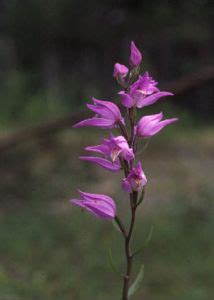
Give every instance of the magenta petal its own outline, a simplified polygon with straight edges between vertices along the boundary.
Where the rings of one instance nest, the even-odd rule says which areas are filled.
[[[99,106],[99,104],[102,108],[102,106],[106,108],[113,113],[115,120],[121,120],[121,114],[119,109],[116,104],[113,103],[109,101],[100,100],[93,97],[92,99],[94,103],[95,104]]]
[[[97,116],[89,119],[84,120],[72,126],[76,128],[81,127],[85,127],[90,126],[104,128],[102,129],[114,128],[117,123],[123,120],[119,109],[114,103],[107,101],[100,100],[93,98],[92,98],[94,103],[93,105],[91,104],[87,104],[87,107],[91,110],[97,114]]]
[[[96,117],[90,119],[86,119],[78,123],[73,126],[75,128],[86,127],[90,126],[95,127],[99,127],[104,129],[113,128],[115,125],[113,120],[101,118],[94,118]]]
[[[115,203],[111,197],[101,194],[95,194],[79,191],[80,194],[82,199],[78,200],[79,199],[71,199],[70,201],[71,203],[80,207],[83,208],[97,217],[107,220],[112,220],[116,215],[116,207]]]
[[[122,91],[118,93],[120,96],[122,105],[128,108],[130,108],[135,105],[133,98],[128,94],[123,91]]]
[[[82,208],[86,207],[85,206],[82,200],[76,199],[72,199],[68,201],[71,201],[69,202],[76,205]]]
[[[115,217],[115,213],[114,210],[104,203],[103,204],[97,203],[99,204],[93,203],[88,203],[87,206],[87,208],[91,210],[96,216],[100,218],[109,220],[114,218]]]
[[[142,171],[142,165],[140,161],[139,161],[134,169],[135,169],[136,174],[140,174]]]
[[[154,135],[160,131],[161,129],[170,124],[178,120],[177,118],[168,119],[161,121],[162,117],[163,119],[163,114],[161,113],[153,115],[151,115],[142,117],[138,123],[137,126],[137,131],[136,129],[137,135],[138,135],[142,137],[150,137]]]
[[[92,193],[84,192],[78,189],[78,191],[83,198],[95,199],[99,201],[99,200],[106,201],[109,203],[110,201],[112,205],[115,206],[114,202],[112,198],[106,195],[102,194],[96,194]]]
[[[94,105],[90,104],[87,104],[87,107],[92,111],[99,115],[99,117],[109,119],[115,120],[115,117],[112,111],[103,106]]]
[[[93,146],[89,146],[85,148],[86,151],[90,151],[102,154],[108,154],[108,147],[106,145],[100,144],[102,145]]]
[[[104,168],[111,171],[115,172],[119,170],[120,170],[121,167],[119,163],[116,160],[114,163],[109,161],[109,160],[99,157],[82,156],[78,157],[82,160],[88,161],[99,165]]]
[[[176,122],[179,119],[177,118],[170,118],[172,119],[167,119],[163,121],[162,121],[155,126],[151,131],[150,134],[151,136],[156,134],[160,131],[166,126],[171,124],[172,123]]]
[[[141,135],[139,133],[145,129],[145,127],[154,122],[155,122],[155,124],[160,121],[163,117],[163,113],[161,111],[160,113],[146,116],[142,117],[139,121],[137,125],[137,134]]]
[[[150,105],[154,103],[160,99],[161,98],[167,96],[172,96],[173,94],[169,92],[158,92],[156,93],[151,95],[147,97],[142,98],[138,101],[137,106],[138,108],[142,108],[142,107]]]
[[[116,214],[116,209],[115,205],[112,205],[112,203],[104,202],[105,201],[97,202],[97,204],[94,200],[90,201],[84,200],[73,199],[69,201],[71,202],[71,203],[85,209],[96,216],[102,219],[106,219],[109,220],[114,218]]]
[[[130,161],[130,160],[134,159],[135,156],[132,148],[130,148],[126,150],[122,150],[121,154],[121,158],[122,156],[126,161]]]
[[[132,191],[132,189],[129,183],[126,179],[123,179],[122,182],[122,186],[123,190],[129,193],[133,192]]]

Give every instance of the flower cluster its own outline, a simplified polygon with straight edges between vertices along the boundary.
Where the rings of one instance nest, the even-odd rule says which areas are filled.
[[[87,104],[87,106],[95,115],[74,125],[75,128],[92,126],[110,130],[116,130],[120,132],[115,135],[111,132],[108,138],[103,139],[99,145],[85,147],[85,150],[96,154],[96,156],[80,156],[80,159],[86,161],[96,164],[110,171],[117,172],[123,169],[126,177],[121,179],[122,188],[131,195],[140,192],[147,183],[147,179],[145,175],[140,161],[135,162],[136,158],[137,144],[140,139],[150,138],[166,126],[176,121],[178,118],[165,119],[164,121],[162,112],[152,115],[142,116],[137,122],[137,110],[153,104],[165,96],[172,96],[172,93],[165,91],[160,91],[157,86],[158,83],[146,72],[140,76],[140,65],[142,61],[142,54],[136,46],[134,42],[131,42],[131,48],[129,60],[130,68],[117,62],[114,66],[113,75],[123,89],[118,93],[121,101],[121,107],[119,108],[114,102],[92,98],[93,104]],[[81,199],[71,199],[72,203],[81,207],[101,218],[110,220],[116,217],[116,207],[113,199],[105,195],[87,193],[79,191]],[[123,106],[126,114],[124,118],[120,110]]]

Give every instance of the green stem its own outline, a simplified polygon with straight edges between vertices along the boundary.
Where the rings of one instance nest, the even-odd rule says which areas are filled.
[[[131,221],[129,229],[128,234],[125,238],[125,246],[126,266],[126,272],[124,276],[123,287],[122,300],[128,300],[128,293],[130,284],[131,274],[133,262],[133,255],[131,249],[131,240],[133,233],[135,223],[136,213],[136,208],[137,208],[135,204],[137,201],[137,197],[138,197],[137,193],[133,193],[131,194],[130,194],[131,214]]]

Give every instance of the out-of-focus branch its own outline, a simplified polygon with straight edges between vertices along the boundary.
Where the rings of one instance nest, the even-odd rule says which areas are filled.
[[[68,115],[56,119],[52,119],[38,124],[34,126],[20,129],[1,138],[0,139],[0,153],[10,149],[12,149],[18,145],[30,140],[35,139],[55,133],[57,131],[70,127],[79,121],[91,115],[86,113],[84,114],[80,112]],[[197,88],[201,86],[206,82],[210,80],[214,79],[214,66],[208,66],[200,69],[196,72],[183,76],[175,81],[167,83],[161,86],[166,90],[172,91],[176,96],[178,96],[192,89]]]
[[[176,95],[179,95],[184,93],[192,89],[197,88],[201,86],[206,82],[210,80],[214,79],[214,66],[207,66],[200,69],[193,73],[186,75],[183,76],[172,82],[167,83],[162,85],[162,88],[171,91]]]
[[[65,128],[72,128],[72,124],[73,125],[82,119],[89,117],[89,113],[85,114],[81,112],[82,113],[77,113],[71,114],[54,119],[42,122],[37,125],[20,129],[15,131],[12,133],[8,134],[0,139],[0,153],[13,148],[20,144],[30,140],[40,138],[54,133]]]

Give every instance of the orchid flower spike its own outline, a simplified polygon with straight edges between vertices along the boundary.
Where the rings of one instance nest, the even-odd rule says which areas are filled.
[[[117,126],[120,122],[124,122],[119,109],[116,104],[113,103],[108,101],[99,100],[94,98],[92,98],[94,104],[87,104],[87,107],[92,111],[96,113],[96,114],[93,118],[87,119],[84,120],[78,123],[73,126],[75,128],[92,126],[93,127],[99,127],[105,129],[113,128]]]
[[[117,63],[114,66],[113,78],[114,77],[119,77],[123,78],[126,77],[129,71],[129,69],[124,65]]]
[[[144,196],[144,187],[148,182],[140,161],[136,163],[135,157],[139,144],[141,138],[148,138],[156,134],[166,126],[178,120],[177,118],[165,119],[164,121],[162,112],[152,115],[143,116],[137,122],[136,109],[151,105],[165,96],[170,96],[174,94],[166,91],[160,91],[155,80],[146,72],[140,76],[140,65],[142,61],[142,54],[132,40],[131,45],[129,61],[130,65],[129,69],[124,65],[117,63],[114,66],[113,76],[119,84],[123,90],[119,92],[122,104],[127,109],[124,109],[124,119],[121,113],[119,107],[115,104],[111,102],[92,98],[93,104],[87,104],[87,106],[95,115],[74,125],[74,127],[85,127],[90,126],[105,129],[118,129],[118,135],[111,134],[108,138],[103,139],[100,144],[86,147],[85,150],[91,152],[90,156],[79,156],[80,159],[97,165],[109,171],[116,172],[123,169],[124,175],[121,183],[123,190],[129,194],[129,207],[131,214],[131,221],[127,225],[117,214],[117,210],[114,200],[109,196],[102,194],[87,193],[79,190],[80,195],[79,199],[70,199],[71,204],[78,206],[83,210],[86,210],[100,219],[109,220],[113,220],[124,238],[126,265],[126,271],[123,275],[123,282],[122,299],[128,299],[130,295],[130,286],[133,280],[131,272],[132,259],[139,251],[133,252],[131,243],[136,216],[136,210],[142,201]],[[142,267],[138,277],[142,275]]]
[[[71,199],[70,201],[71,203],[80,207],[88,211],[93,214],[97,217],[106,220],[111,220],[115,218],[116,214],[116,207],[115,203],[111,197],[101,194],[95,194],[83,192],[79,190],[79,193],[81,197],[81,199]]]
[[[129,59],[129,62],[132,67],[136,67],[140,65],[142,60],[142,55],[138,48],[136,46],[134,42],[132,40],[131,45],[131,51]]]
[[[127,177],[128,178],[124,178],[122,182],[122,186],[125,191],[129,193],[132,193],[132,191],[140,191],[147,182],[147,179],[142,168],[141,162],[138,162],[138,163],[131,171]]]
[[[136,127],[136,134],[141,137],[145,138],[150,137],[156,134],[162,129],[166,126],[178,120],[177,118],[174,118],[162,120],[163,116],[163,113],[161,112],[158,114],[156,114],[142,117],[139,121]]]
[[[123,106],[130,108],[134,106],[138,108],[140,108],[153,104],[161,98],[167,96],[172,96],[173,94],[169,92],[161,91],[155,86],[159,83],[155,82],[152,77],[150,77],[148,72],[144,72],[146,73],[142,76],[139,76],[139,78],[135,83],[130,86],[130,88],[129,92],[121,91],[119,93]]]

